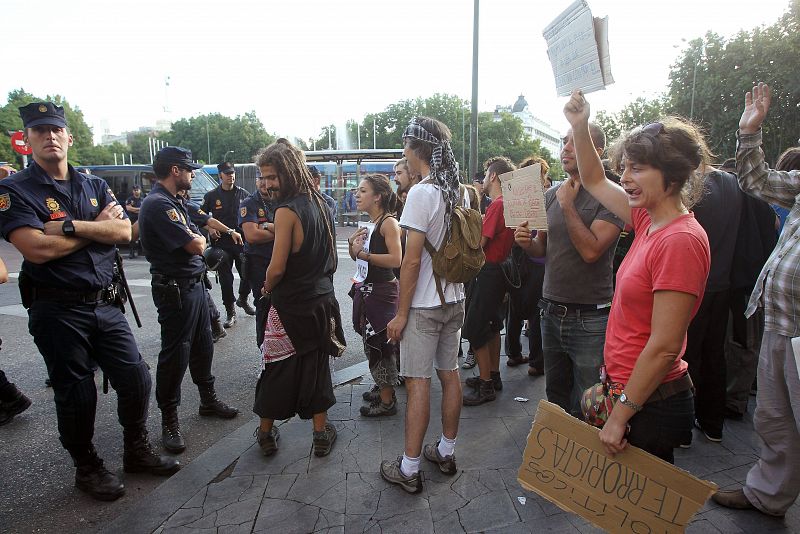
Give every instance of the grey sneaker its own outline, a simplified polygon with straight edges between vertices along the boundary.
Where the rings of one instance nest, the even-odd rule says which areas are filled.
[[[363,393],[362,398],[363,400],[369,402],[373,402],[380,399],[380,388],[376,383],[370,390]]]
[[[413,475],[408,477],[403,474],[400,468],[403,456],[399,456],[395,461],[390,461],[386,460],[381,463],[380,472],[383,479],[392,484],[398,484],[404,491],[414,494],[422,492],[422,475],[419,471]]]
[[[476,363],[474,352],[472,350],[468,350],[464,363],[462,365],[462,369],[471,369],[475,367]]]
[[[455,454],[443,457],[439,453],[438,448],[439,440],[434,444],[428,444],[424,446],[423,454],[426,459],[437,464],[441,472],[448,475],[453,475],[457,473]]]
[[[367,406],[360,407],[360,414],[365,417],[391,416],[397,413],[396,401],[393,399],[389,405],[385,404],[379,399],[371,403]]]
[[[327,456],[331,451],[334,443],[337,437],[337,433],[336,429],[329,421],[325,426],[325,430],[321,431],[313,431],[313,443],[315,456],[320,457]]]
[[[492,371],[490,376],[494,387],[495,391],[499,391],[503,389],[503,385],[500,373],[498,372]],[[466,379],[465,382],[466,385],[471,388],[478,388],[480,385],[480,376],[474,376]]]
[[[254,434],[262,451],[265,456],[272,456],[278,449],[277,442],[281,436],[278,427],[273,426],[269,432],[264,432],[257,428]]]

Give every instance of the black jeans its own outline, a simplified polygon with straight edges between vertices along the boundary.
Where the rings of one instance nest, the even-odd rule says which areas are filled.
[[[211,370],[214,348],[211,332],[209,310],[205,286],[201,280],[190,284],[182,285],[180,289],[180,304],[170,302],[160,291],[153,287],[153,299],[158,311],[158,320],[161,327],[161,350],[159,354],[156,376],[156,400],[161,411],[180,405],[182,381],[188,366],[193,382],[199,386],[213,386],[214,380]]]
[[[542,288],[544,277],[544,264],[529,262],[527,266],[527,271],[522,279],[520,288],[511,288],[509,292],[510,297],[506,322],[505,355],[512,357],[522,357],[521,333],[523,320],[528,319],[529,366],[543,372],[544,366],[540,320],[540,314],[537,305],[542,296]]]
[[[674,455],[673,450],[681,444],[691,442],[692,430],[694,415],[694,396],[690,389],[659,401],[646,403],[641,411],[633,416],[629,421],[630,427],[628,442],[632,445],[640,448],[670,463],[674,463]]]
[[[250,292],[250,285],[247,279],[247,274],[243,271],[241,253],[242,255],[242,247],[234,244],[228,239],[221,239],[214,242],[212,246],[223,249],[227,252],[231,259],[230,261],[224,262],[219,266],[217,271],[219,278],[220,287],[222,294],[223,304],[227,307],[232,306],[235,300],[233,289],[234,282],[233,271],[234,264],[240,277],[238,289],[238,297],[245,300]]]
[[[97,399],[94,373],[98,364],[117,393],[117,408],[119,421],[125,429],[135,431],[146,424],[151,382],[149,370],[142,359],[127,321],[119,309],[107,304],[90,304],[68,305],[50,301],[39,300],[34,302],[29,311],[29,330],[45,362],[53,388],[60,439],[64,447],[76,458],[82,457],[92,442]]]

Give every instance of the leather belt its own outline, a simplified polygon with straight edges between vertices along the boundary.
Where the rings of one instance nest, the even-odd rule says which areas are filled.
[[[688,372],[678,378],[661,384],[646,401],[646,403],[661,401],[681,392],[694,389],[693,383]]]
[[[178,277],[170,276],[154,273],[152,276],[152,282],[159,285],[167,285],[173,282],[180,287],[190,287],[202,281],[204,274],[200,274],[189,277]]]
[[[570,314],[592,312],[596,313],[607,312],[610,308],[611,303],[597,304],[599,305],[590,304],[558,303],[544,299],[539,299],[538,307],[546,313],[554,315],[558,317],[563,318]]]
[[[33,288],[33,299],[57,302],[64,304],[94,304],[110,301],[112,291],[108,289],[103,289],[95,291],[84,292],[67,290],[41,286]]]

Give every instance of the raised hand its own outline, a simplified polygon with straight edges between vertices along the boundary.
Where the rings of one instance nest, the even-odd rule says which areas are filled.
[[[581,90],[575,89],[572,93],[570,100],[565,104],[563,112],[570,125],[574,127],[583,123],[588,123],[590,112],[590,105],[586,100]]]
[[[753,89],[745,94],[745,106],[739,122],[740,133],[747,134],[755,133],[760,129],[763,122],[769,109],[771,101],[771,92],[769,86],[763,82],[759,82]]]
[[[529,248],[532,240],[528,221],[525,221],[516,227],[514,234],[514,238],[517,245],[525,249]]]

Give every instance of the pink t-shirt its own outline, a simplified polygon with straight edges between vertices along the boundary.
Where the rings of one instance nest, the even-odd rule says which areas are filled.
[[[632,214],[635,238],[617,273],[615,291],[609,316],[604,352],[605,363],[608,374],[616,382],[627,383],[639,356],[651,336],[651,321],[655,291],[668,290],[688,293],[698,297],[690,315],[694,317],[701,303],[710,266],[710,249],[706,233],[691,213],[678,217],[666,226],[647,234],[652,222],[645,209],[634,208]],[[668,382],[681,376],[689,365],[682,360],[686,344],[685,334],[679,357],[662,382]]]

